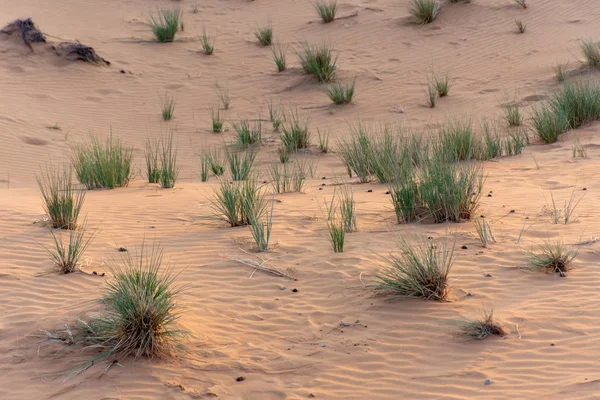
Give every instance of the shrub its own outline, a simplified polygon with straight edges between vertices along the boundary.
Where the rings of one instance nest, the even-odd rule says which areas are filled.
[[[268,46],[271,45],[272,41],[273,32],[271,24],[267,26],[262,28],[258,28],[254,33],[260,44],[264,46]]]
[[[288,48],[288,46],[276,45],[272,47],[273,58],[275,63],[277,67],[278,72],[282,72],[287,69],[286,68],[286,55]]]
[[[600,47],[597,43],[590,39],[581,41],[581,49],[584,56],[584,61],[588,66],[593,68],[600,67]]]
[[[74,229],[69,231],[69,239],[68,244],[63,241],[62,235],[57,236],[54,231],[50,230],[50,232],[53,238],[53,247],[46,250],[58,271],[63,274],[73,273],[79,269],[80,262],[82,257],[94,236],[93,234],[86,238],[85,223],[77,230]]]
[[[264,194],[256,185],[254,180],[250,179],[243,182],[230,182],[222,179],[221,184],[212,201],[212,207],[216,218],[226,222],[232,227],[242,226],[250,224],[252,218],[259,220],[265,212],[267,205],[267,200]]]
[[[158,10],[158,16],[152,16],[148,19],[148,23],[155,37],[156,41],[161,42],[171,42],[173,41],[178,30],[181,25],[180,21],[183,17],[179,8],[171,10],[164,9]]]
[[[325,24],[334,21],[337,10],[337,1],[335,0],[323,1],[325,0],[318,0],[314,5],[317,12]]]
[[[339,105],[348,104],[352,102],[353,97],[355,89],[355,82],[353,79],[352,83],[347,83],[345,86],[340,83],[336,83],[328,86],[327,91],[329,97],[335,105]]]
[[[226,157],[229,165],[232,178],[235,181],[245,180],[249,178],[252,168],[254,162],[257,154],[257,152],[251,149],[248,149],[244,151],[236,151],[227,149],[226,153]]]
[[[562,276],[571,268],[572,261],[578,256],[578,250],[566,250],[560,241],[553,243],[547,242],[540,246],[537,251],[532,251],[527,254],[527,264],[526,269],[533,271],[543,270],[549,273],[557,273]]]
[[[409,10],[409,12],[413,18],[413,23],[427,24],[433,22],[437,16],[439,12],[441,7],[437,0],[412,0]]]
[[[336,67],[337,57],[333,57],[333,52],[331,46],[326,44],[310,46],[308,43],[304,43],[302,52],[298,53],[303,71],[307,74],[313,75],[320,82],[329,82],[335,79],[336,75]]]
[[[507,333],[501,325],[494,321],[493,314],[493,310],[489,311],[490,312],[484,311],[483,318],[461,321],[459,324],[461,334],[472,339],[482,340],[491,336],[505,336]]]
[[[307,119],[299,115],[297,109],[294,113],[292,111],[282,124],[282,133],[280,137],[283,145],[287,148],[293,151],[296,151],[300,149],[308,148],[310,141],[310,135],[308,128],[309,123]]]
[[[146,162],[146,171],[149,184],[150,183],[160,183],[161,171],[159,157],[160,142],[157,140],[151,140],[147,137],[146,144],[145,158]]]
[[[104,188],[111,189],[126,186],[130,181],[133,148],[122,144],[118,138],[114,138],[111,133],[104,144],[96,137],[92,136],[90,144],[83,144],[75,147],[72,157],[72,163],[79,180],[87,189]]]
[[[248,120],[241,120],[237,123],[233,122],[232,125],[236,133],[236,140],[239,145],[244,145],[246,146],[261,142],[262,132],[262,125],[260,120],[256,120],[251,128],[250,124]]]
[[[76,189],[73,183],[72,169],[69,167],[64,167],[60,169],[49,166],[36,177],[36,178],[42,197],[44,209],[49,218],[53,228],[73,230],[77,228],[77,222],[79,214],[85,198],[85,191]]]
[[[449,249],[447,243],[436,244],[424,239],[417,245],[411,246],[402,238],[400,244],[401,255],[393,256],[386,260],[389,265],[383,268],[377,275],[373,288],[378,294],[402,297],[406,298],[419,297],[426,299],[443,300],[447,297],[449,290],[449,274],[454,262],[454,245]]]
[[[212,55],[214,51],[214,39],[211,41],[207,34],[206,29],[203,30],[203,34],[204,35],[200,36],[200,40],[204,54],[208,55]],[[230,107],[225,107],[226,110]]]
[[[168,136],[162,139],[160,143],[161,150],[160,157],[161,155],[160,181],[162,188],[174,188],[178,175],[179,169],[176,164],[177,156],[177,150],[173,148],[173,133],[171,132]]]
[[[175,99],[170,97],[168,93],[165,93],[165,97],[161,98],[161,103],[162,117],[164,121],[168,121],[171,120],[175,109],[175,103],[176,105]]]
[[[162,249],[153,246],[150,250],[142,249],[135,259],[130,252],[123,252],[122,262],[110,264],[112,280],[107,283],[107,288],[100,302],[105,307],[101,315],[90,320],[85,326],[86,330],[85,341],[102,352],[91,360],[89,365],[111,356],[122,358],[132,355],[136,360],[143,356],[149,358],[169,356],[175,350],[178,340],[184,333],[173,326],[180,317],[177,309],[176,298],[184,288],[175,286],[176,275],[168,268],[162,268]]]

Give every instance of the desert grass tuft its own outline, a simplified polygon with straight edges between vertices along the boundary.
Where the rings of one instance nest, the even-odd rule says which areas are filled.
[[[319,145],[319,149],[321,153],[328,153],[329,149],[329,133],[326,133],[322,135],[320,131],[318,130]]]
[[[430,81],[427,86],[426,97],[426,101],[429,108],[435,108],[435,107],[437,103],[438,96],[438,92],[435,86],[435,83]]]
[[[527,255],[527,262],[525,269],[532,271],[540,271],[542,270],[548,273],[557,273],[562,276],[571,268],[571,264],[578,254],[578,250],[574,249],[566,249],[560,241],[555,242],[547,242],[540,246],[537,250],[529,252]]]
[[[85,223],[76,230],[74,229],[69,231],[68,243],[64,242],[62,234],[57,234],[52,230],[50,230],[53,240],[53,246],[46,249],[55,267],[60,273],[65,274],[76,272],[79,268],[82,258],[94,235],[86,236]]]
[[[314,5],[315,9],[325,24],[334,21],[337,10],[337,0],[318,0]]]
[[[523,23],[522,20],[515,20],[515,24],[517,28],[517,32],[521,34],[526,32],[527,26],[527,24]]]
[[[161,139],[160,144],[160,182],[162,188],[173,188],[177,180],[179,169],[177,165],[177,150],[173,145],[173,132],[170,132],[167,136]]]
[[[225,153],[227,161],[229,165],[231,176],[234,181],[239,181],[248,179],[252,171],[252,167],[254,163],[257,153],[254,149],[247,149],[243,151],[238,151],[234,149],[227,149]]]
[[[263,46],[270,46],[272,42],[273,32],[272,26],[269,23],[269,25],[261,28],[257,28],[254,33],[255,37],[258,39],[259,43]]]
[[[221,111],[217,108],[219,107],[214,107],[211,112],[212,120],[212,132],[215,133],[220,133],[223,131],[224,125],[224,117],[221,113]]]
[[[513,0],[515,4],[519,6],[524,9],[528,8],[528,4],[525,2],[528,0]]]
[[[147,178],[149,183],[159,183],[160,181],[161,173],[159,152],[160,150],[160,140],[147,138],[146,143],[145,153],[146,169]]]
[[[247,120],[241,120],[238,122],[233,122],[232,125],[233,128],[236,133],[235,139],[238,145],[243,146],[249,146],[260,142],[262,137],[262,122],[258,118],[251,127],[251,123]]]
[[[432,76],[431,80],[433,84],[437,93],[438,97],[444,97],[448,95],[451,86],[450,81],[448,74],[441,75],[436,73],[435,72]]]
[[[50,220],[52,228],[73,230],[77,228],[77,222],[85,197],[85,191],[76,188],[73,182],[73,177],[72,168],[65,166],[58,168],[51,166],[47,166],[36,178],[42,197],[44,209]]]
[[[272,230],[273,220],[274,200],[272,197],[271,202],[271,207],[270,211],[266,211],[266,220],[264,221],[259,217],[255,216],[253,212],[249,214],[249,223],[248,225],[259,252],[264,252],[269,250],[269,244]],[[248,207],[249,210],[255,211],[252,207]]]
[[[223,179],[211,202],[215,218],[226,222],[232,227],[242,226],[250,224],[252,218],[260,220],[266,209],[268,200],[260,187],[257,187],[255,179],[251,179],[241,182],[233,182]]]
[[[202,36],[200,36],[200,40],[202,47],[203,53],[206,55],[212,55],[214,51],[214,39],[211,39],[208,35],[205,28],[204,27]],[[227,106],[226,109],[228,108]]]
[[[504,114],[506,119],[509,126],[520,126],[522,122],[522,119],[519,104],[514,101],[508,101],[503,107]]]
[[[171,97],[168,93],[165,93],[164,97],[161,97],[161,105],[162,117],[164,121],[168,121],[171,120],[174,113],[176,103],[175,98]]]
[[[424,299],[445,300],[449,291],[449,274],[454,262],[454,244],[451,248],[444,242],[436,244],[429,240],[423,238],[418,245],[410,245],[402,238],[400,244],[401,255],[392,255],[386,260],[388,265],[380,270],[372,287],[377,294],[407,298],[419,297]]]
[[[286,70],[287,65],[286,61],[286,57],[288,46],[278,44],[274,46],[273,45],[272,50],[273,58],[277,68],[278,72],[282,72]]]
[[[369,135],[368,128],[364,125],[358,122],[357,126],[352,128],[353,134],[351,139],[343,139],[339,140],[337,145],[339,157],[346,167],[350,177],[352,177],[352,173],[359,177],[362,184],[370,181],[373,173],[373,138]]]
[[[97,137],[92,136],[89,144],[80,144],[74,148],[72,156],[72,163],[79,181],[88,189],[103,188],[112,189],[116,187],[122,187],[128,184],[131,176],[133,148],[125,145],[111,133],[103,144]]]
[[[437,0],[412,0],[409,8],[409,12],[412,17],[412,22],[422,24],[427,24],[433,22],[437,16],[441,8],[441,7]]]
[[[343,219],[338,217],[335,217],[327,221],[329,236],[333,249],[335,253],[341,253],[344,251],[345,239],[345,225]]]
[[[539,139],[546,143],[553,143],[557,141],[560,135],[568,129],[568,122],[564,114],[559,110],[554,111],[551,107],[546,104],[542,104],[541,106],[533,110],[532,120],[534,128]]]
[[[352,189],[350,185],[341,185],[336,188],[336,193],[338,200],[339,214],[346,233],[349,233],[358,231],[357,217],[356,212],[356,204],[353,195]]]
[[[283,167],[279,167],[276,163],[272,165],[269,171],[272,185],[275,193],[301,192],[305,184],[308,172],[306,165],[296,162],[292,165],[289,163],[283,163]]]
[[[227,89],[219,88],[218,83],[217,86],[217,93],[221,102],[223,110],[229,110],[231,106],[231,97],[230,93]]]
[[[505,336],[507,333],[501,325],[494,320],[493,315],[493,310],[488,311],[484,311],[483,316],[479,318],[459,321],[460,334],[471,339],[482,340],[491,336]]]
[[[328,82],[333,81],[336,77],[336,68],[337,56],[334,57],[331,45],[326,44],[314,45],[312,46],[307,43],[304,43],[302,51],[297,53],[300,60],[303,71],[307,74],[313,75],[320,82]]]
[[[549,204],[546,200],[546,206],[545,208],[549,213],[553,224],[562,224],[566,225],[573,221],[577,219],[574,215],[575,210],[578,205],[583,198],[583,195],[578,199],[575,198],[575,187],[574,187],[568,200],[565,201],[562,207],[557,206],[557,205],[552,192],[550,194],[551,201]]]
[[[340,83],[336,83],[332,84],[327,87],[327,92],[329,97],[334,104],[338,105],[342,105],[351,103],[354,95],[355,89],[355,79],[351,83],[347,83],[344,85]]]
[[[174,10],[162,9],[158,10],[156,16],[150,16],[147,22],[151,29],[157,42],[172,42],[175,38],[177,32],[179,28],[183,24],[182,19],[182,14],[179,8],[172,9]]]
[[[282,164],[288,163],[290,161],[293,150],[290,149],[283,144],[278,147],[278,153],[279,159]]]
[[[569,73],[568,70],[568,64],[566,63],[557,63],[553,68],[557,82],[564,82],[567,78]]]
[[[297,110],[288,114],[282,123],[281,128],[282,132],[280,136],[282,144],[287,148],[293,151],[308,148],[310,144],[310,134],[308,129],[309,123],[308,119],[305,117],[300,115]]]
[[[479,239],[481,243],[484,248],[488,247],[489,244],[496,241],[494,236],[493,231],[491,226],[486,218],[482,216],[481,218],[474,218],[475,228]]]
[[[590,67],[595,68],[600,67],[600,48],[599,44],[594,41],[590,39],[582,40],[581,44],[581,48],[584,58],[584,63]]]

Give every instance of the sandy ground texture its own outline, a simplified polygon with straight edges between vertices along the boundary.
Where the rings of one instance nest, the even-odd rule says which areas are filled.
[[[322,25],[309,0],[150,0],[54,0],[0,0],[1,24],[30,16],[52,41],[77,40],[93,47],[112,64],[105,67],[63,61],[45,48],[34,46],[34,53],[17,41],[0,36],[0,346],[0,399],[305,399],[475,399],[592,399],[600,391],[598,308],[600,224],[594,204],[600,201],[600,178],[597,173],[600,145],[597,123],[565,135],[554,145],[531,144],[522,155],[485,162],[486,181],[480,211],[492,222],[497,242],[485,249],[478,243],[473,223],[442,225],[397,225],[385,185],[353,184],[360,231],[348,235],[345,253],[334,254],[328,241],[322,203],[334,194],[333,178],[345,174],[334,147],[337,138],[348,137],[353,122],[404,124],[416,131],[429,131],[452,117],[501,120],[505,96],[518,101],[526,115],[535,104],[560,88],[554,79],[553,66],[566,61],[577,70],[580,38],[600,38],[598,0],[531,0],[525,11],[508,0],[475,0],[469,4],[445,4],[436,22],[425,26],[407,24],[409,0],[339,0],[339,20]],[[58,358],[48,357],[41,346],[39,331],[73,324],[81,314],[94,312],[106,278],[82,273],[56,275],[43,246],[51,245],[35,176],[43,164],[67,161],[73,145],[87,139],[90,133],[105,137],[111,132],[135,148],[136,177],[127,188],[87,192],[83,212],[98,233],[85,256],[84,272],[106,272],[106,261],[118,256],[117,247],[135,248],[144,238],[159,241],[182,283],[191,285],[181,296],[181,327],[191,333],[180,356],[172,360],[122,360],[99,379],[103,365],[64,382],[59,372],[90,356],[79,348],[69,348]],[[229,228],[211,219],[210,199],[218,181],[200,182],[198,150],[234,137],[230,124],[222,135],[210,133],[211,108],[220,101],[216,83],[233,99],[227,120],[267,117],[267,101],[282,102],[309,116],[314,144],[317,131],[330,132],[333,152],[321,156],[316,145],[301,157],[318,165],[304,192],[276,196],[273,235],[276,248],[265,255],[275,267],[292,272],[297,281],[270,276],[229,259],[252,257],[248,228]],[[377,257],[397,251],[397,236],[412,242],[422,235],[456,240],[457,254],[449,302],[395,301],[374,297],[367,286],[381,265]],[[357,96],[353,105],[332,107],[323,87],[301,73],[294,51],[288,51],[289,70],[277,74],[269,49],[257,45],[253,30],[271,21],[276,41],[298,49],[304,41],[333,43],[342,81],[356,79]],[[144,140],[173,129],[179,149],[180,179],[175,189],[164,190],[143,181]],[[567,278],[521,271],[525,252],[549,239],[572,246],[585,241]],[[505,337],[471,342],[456,336],[455,320],[476,316],[489,307],[510,334]],[[173,44],[153,43],[145,20],[157,7],[182,7],[185,29]],[[447,71],[452,78],[451,94],[431,110],[425,104],[426,75],[432,70]],[[544,208],[551,192],[561,204],[575,191],[578,219],[569,225],[552,225]],[[277,136],[265,124],[264,141],[256,164],[259,171],[277,158]],[[159,99],[166,91],[177,98],[174,118],[167,123],[161,120]],[[216,38],[214,55],[203,56],[198,38],[204,29]],[[570,146],[576,138],[587,147],[588,159],[573,159]],[[517,35],[514,20],[521,19],[528,25],[526,34]]]

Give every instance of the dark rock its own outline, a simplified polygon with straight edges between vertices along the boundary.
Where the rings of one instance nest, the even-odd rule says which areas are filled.
[[[237,376],[236,381],[239,382],[245,381],[246,378],[242,376],[238,377]]]

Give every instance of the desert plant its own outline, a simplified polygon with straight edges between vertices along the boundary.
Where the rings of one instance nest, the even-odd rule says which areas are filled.
[[[557,82],[564,82],[568,76],[568,64],[566,63],[557,63],[553,68]]]
[[[340,185],[336,190],[336,194],[338,198],[339,215],[344,227],[346,233],[356,232],[358,229],[356,211],[356,204],[354,200],[352,188],[348,185]]]
[[[526,32],[527,24],[523,23],[522,20],[515,20],[515,24],[517,28],[517,32],[522,34]]]
[[[485,217],[481,216],[483,217],[474,219],[475,227],[478,237],[484,248],[485,248],[492,242],[496,242],[491,226]]]
[[[584,145],[583,146],[577,137],[573,141],[572,148],[572,152],[573,158],[577,158],[578,157],[583,158],[587,158],[587,151]]]
[[[288,45],[281,45],[279,44],[272,47],[272,52],[274,61],[276,65],[278,72],[282,72],[285,71],[287,66],[286,61],[286,54],[288,49]]]
[[[322,0],[318,0],[314,5],[315,9],[325,24],[334,21],[337,10],[337,0],[327,0],[329,1]]]
[[[72,157],[72,163],[79,181],[88,189],[103,188],[111,189],[126,186],[129,182],[131,174],[132,158],[133,148],[122,144],[118,138],[113,137],[111,133],[104,144],[96,137],[92,135],[90,143],[78,145],[74,149]]]
[[[288,163],[290,161],[293,150],[290,149],[283,144],[278,147],[278,153],[279,159],[282,164]]]
[[[343,219],[338,217],[334,217],[333,219],[327,221],[327,224],[329,233],[329,237],[332,244],[333,249],[335,253],[340,253],[344,251],[345,238],[346,228]]]
[[[252,126],[250,124],[248,120],[241,120],[238,122],[232,122],[232,126],[236,133],[236,137],[235,138],[238,144],[242,146],[247,146],[255,144],[261,142],[262,132],[262,125],[260,119],[257,119]]]
[[[510,156],[515,155],[521,154],[524,149],[529,143],[529,136],[526,129],[518,129],[514,132],[511,132],[509,136],[505,141],[505,154]]]
[[[202,36],[200,36],[200,40],[202,47],[203,53],[207,55],[212,55],[214,51],[214,39],[209,38],[207,34],[206,30],[204,27]],[[228,106],[224,108],[228,109]]]
[[[438,142],[433,146],[437,156],[445,160],[451,162],[461,161],[480,158],[481,149],[481,142],[473,130],[471,120],[460,120],[451,120],[441,128],[438,134]]]
[[[411,246],[402,238],[400,244],[401,255],[396,256],[392,255],[386,260],[388,265],[382,268],[376,276],[376,280],[372,286],[376,293],[383,295],[397,296],[405,298],[420,297],[426,299],[443,300],[447,297],[449,290],[449,274],[454,262],[454,244],[450,249],[447,243],[436,244],[424,238],[419,244]]]
[[[271,202],[271,207],[270,212],[266,211],[266,221],[263,221],[252,212],[249,216],[249,223],[248,225],[257,246],[257,250],[260,252],[264,252],[269,250],[269,245],[272,228],[273,218],[274,200],[272,197]],[[252,207],[248,207],[249,210],[255,211]]]
[[[283,145],[292,151],[296,151],[301,149],[308,148],[310,141],[310,134],[308,130],[309,120],[303,116],[299,115],[297,110],[294,112],[290,112],[283,122],[281,127],[282,131],[280,138]]]
[[[390,198],[394,207],[396,218],[398,223],[406,223],[415,221],[418,217],[419,210],[421,208],[419,193],[419,188],[415,178],[415,172],[411,168],[405,170],[402,177],[399,177],[390,183],[389,188]]]
[[[578,249],[571,249],[567,250],[560,241],[555,242],[547,242],[540,246],[537,250],[529,252],[526,257],[527,263],[524,268],[528,270],[535,271],[543,270],[549,273],[557,273],[562,276],[571,268],[572,261],[578,256]]]
[[[215,218],[226,222],[232,227],[241,226],[250,224],[252,218],[259,220],[265,212],[267,205],[267,199],[264,194],[253,179],[249,179],[243,182],[231,182],[227,180],[222,180],[220,186],[211,202]]]
[[[156,139],[152,140],[149,138],[147,138],[146,143],[145,155],[146,167],[147,178],[149,183],[159,183],[161,174],[159,155],[160,142]]]
[[[334,104],[339,105],[348,104],[352,102],[353,97],[355,90],[355,79],[351,83],[347,83],[343,85],[339,83],[332,84],[327,87],[327,92],[329,97]]]
[[[554,95],[550,101],[550,105],[555,114],[564,115],[568,123],[569,129],[576,129],[583,125],[597,120],[600,116],[600,85],[592,81],[585,81],[572,84],[566,84],[562,91]]]
[[[546,209],[550,212],[551,220],[553,224],[561,224],[567,225],[567,224],[576,220],[576,217],[573,215],[576,208],[580,202],[583,198],[583,195],[578,199],[575,198],[575,187],[574,187],[568,200],[565,201],[563,207],[558,207],[555,200],[552,192],[550,192],[551,203],[546,202]]]
[[[228,90],[226,89],[219,88],[218,83],[217,85],[217,93],[221,102],[223,109],[227,110],[230,109],[231,105],[231,96]]]
[[[281,168],[276,164],[272,164],[269,171],[270,173],[271,183],[274,189],[275,193],[300,192],[302,191],[307,175],[306,166],[297,162],[292,166],[285,162]]]
[[[441,7],[437,0],[412,0],[409,9],[409,14],[413,17],[412,22],[422,24],[427,24],[433,22],[437,16],[439,12]]]
[[[328,153],[329,149],[329,133],[322,135],[321,134],[319,130],[316,131],[318,131],[319,145],[319,149],[321,153]]]
[[[209,178],[210,166],[207,155],[206,153],[201,153],[200,158],[200,173],[201,181],[203,182],[207,182]]]
[[[273,31],[272,26],[269,24],[268,26],[260,28],[257,28],[254,33],[255,37],[257,38],[261,45],[266,46],[267,46],[271,45],[272,41]]]
[[[492,159],[502,155],[503,148],[502,143],[502,139],[498,133],[494,128],[490,126],[489,122],[485,121],[481,124],[481,130],[483,133],[483,138],[482,159]]]
[[[48,216],[53,228],[73,230],[77,228],[77,221],[85,196],[85,191],[75,188],[73,183],[72,168],[64,166],[60,169],[52,166],[47,166],[36,178],[41,194],[43,202],[44,210]]]
[[[584,63],[593,68],[600,67],[600,46],[594,41],[590,39],[581,41],[581,48],[584,58]]]
[[[435,108],[436,104],[437,104],[438,94],[434,83],[430,81],[427,86],[426,97],[426,101],[429,108]]]
[[[161,97],[161,113],[163,120],[167,121],[171,120],[175,109],[176,100],[172,97],[167,93],[166,92],[164,97]]]
[[[69,231],[69,238],[68,243],[64,243],[62,234],[57,235],[53,230],[50,230],[53,240],[53,244],[52,248],[47,248],[46,250],[58,271],[64,274],[72,273],[78,270],[82,257],[94,236],[93,234],[86,237],[85,223],[76,230],[74,229]]]
[[[151,29],[157,42],[172,42],[174,39],[178,30],[182,23],[182,15],[179,8],[172,9],[174,10],[162,9],[158,10],[156,16],[150,16],[147,22]]]
[[[223,154],[221,150],[217,148],[209,148],[209,149],[201,153],[201,157],[206,159],[209,168],[212,173],[216,176],[222,176],[225,171],[225,162],[223,156]]]
[[[516,4],[524,9],[526,9],[528,6],[526,2],[528,0],[513,0],[515,4]]]
[[[432,82],[437,94],[440,98],[448,95],[451,86],[450,81],[448,74],[441,75],[434,73],[431,78],[431,82]]]
[[[221,114],[220,110],[216,107],[214,108],[213,108],[211,112],[212,118],[212,132],[215,133],[219,133],[223,131],[224,123],[224,118]]]
[[[474,339],[481,340],[491,336],[505,336],[507,333],[503,327],[498,323],[494,321],[493,314],[493,310],[488,311],[484,311],[482,318],[459,321],[459,326],[461,335]]]
[[[336,75],[336,68],[337,56],[334,58],[332,47],[327,44],[315,45],[311,46],[306,42],[303,46],[302,52],[297,52],[300,60],[304,73],[312,75],[320,82],[329,82],[335,79]]]
[[[177,149],[173,147],[173,132],[170,132],[167,136],[161,139],[160,146],[160,181],[162,188],[173,188],[177,180],[179,169],[177,165]]]
[[[233,149],[227,149],[225,154],[230,170],[232,179],[235,181],[245,180],[249,178],[257,153],[254,149],[248,149],[244,151],[236,151]]]
[[[533,125],[539,138],[546,143],[553,143],[557,141],[560,135],[568,129],[568,122],[565,116],[561,110],[554,111],[551,107],[546,104],[542,104],[539,108],[534,109],[532,117]]]
[[[353,130],[353,136],[350,140],[346,139],[339,140],[337,147],[339,150],[339,157],[346,167],[351,178],[353,173],[358,176],[362,183],[370,181],[373,171],[372,165],[373,141],[364,125],[359,123]]]
[[[505,116],[509,126],[520,126],[522,122],[521,117],[520,108],[517,102],[509,101],[504,105],[503,109]]]

